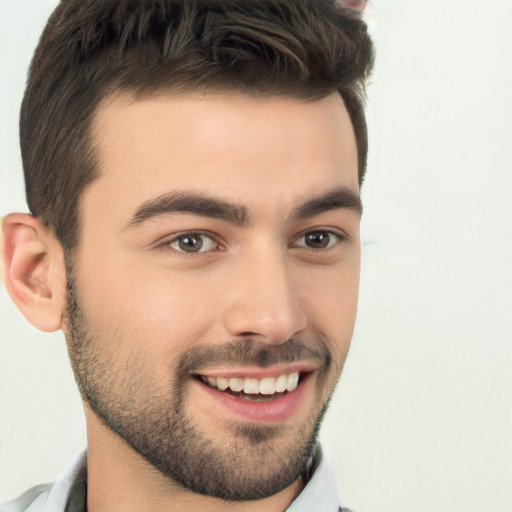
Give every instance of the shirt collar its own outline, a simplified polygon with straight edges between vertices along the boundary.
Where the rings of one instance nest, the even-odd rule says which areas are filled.
[[[313,466],[311,470],[312,475],[303,490],[299,495],[286,510],[286,512],[307,512],[313,510],[316,512],[336,512],[340,509],[337,494],[334,467],[329,454],[323,451],[321,445],[317,444],[314,455],[313,462]]]
[[[76,459],[60,476],[53,485],[49,493],[43,512],[85,512],[84,504],[86,500],[87,462],[86,451],[83,451]]]

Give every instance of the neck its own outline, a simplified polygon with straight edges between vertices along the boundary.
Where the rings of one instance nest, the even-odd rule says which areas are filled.
[[[154,512],[168,512],[190,510],[203,510],[209,512],[232,510],[239,512],[279,512],[285,510],[303,489],[304,485],[302,476],[277,494],[260,500],[244,501],[228,501],[195,493],[187,489],[165,476],[131,448],[127,443],[105,425],[90,409],[86,409],[88,448],[87,459],[88,471],[87,494],[87,512],[138,512],[142,510],[150,510]]]

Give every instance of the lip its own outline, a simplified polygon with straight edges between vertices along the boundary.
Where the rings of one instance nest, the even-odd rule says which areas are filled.
[[[272,400],[264,401],[255,401],[247,400],[213,388],[207,385],[198,379],[194,379],[194,383],[200,388],[201,392],[207,395],[207,399],[215,403],[236,418],[251,422],[270,423],[276,423],[285,421],[292,417],[301,407],[304,402],[307,391],[312,375],[313,374],[309,373],[301,379],[296,389]],[[243,375],[247,377],[249,374],[244,370]],[[291,371],[288,366],[285,373]],[[257,375],[261,374],[260,368]]]
[[[297,372],[302,375],[309,375],[318,369],[318,366],[312,363],[304,362],[270,367],[268,368],[254,367],[232,368],[234,367],[218,368],[207,370],[194,372],[194,375],[198,376],[213,377],[221,377],[230,378],[234,377],[245,378],[253,378],[262,379],[266,377],[274,377],[276,378],[283,374],[289,374]]]

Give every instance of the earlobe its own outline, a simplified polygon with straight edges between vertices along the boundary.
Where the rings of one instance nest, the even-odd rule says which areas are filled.
[[[14,303],[29,322],[37,328],[43,331],[53,331],[61,328],[62,318],[66,303],[66,276],[64,258],[62,247],[53,234],[37,219],[30,214],[13,213],[3,218],[2,222],[3,246],[2,251],[4,280],[8,292]]]

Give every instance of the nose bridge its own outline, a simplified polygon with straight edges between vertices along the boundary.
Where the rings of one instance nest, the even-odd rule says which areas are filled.
[[[233,281],[233,292],[230,296],[230,302],[227,309],[226,326],[232,336],[249,335],[257,335],[262,342],[277,344],[284,342],[306,327],[306,316],[301,306],[300,298],[298,294],[297,285],[292,278],[287,257],[286,250],[274,245],[262,242],[254,247],[244,249],[239,257],[234,269]]]

